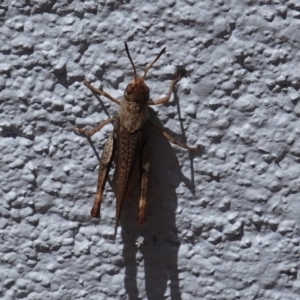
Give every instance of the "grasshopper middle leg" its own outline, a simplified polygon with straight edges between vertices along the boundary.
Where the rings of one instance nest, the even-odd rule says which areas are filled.
[[[178,141],[167,132],[164,128],[162,129],[153,123],[151,122],[150,124],[159,132],[172,143],[177,145],[183,148],[190,150],[195,150],[199,148],[196,146],[192,147]]]
[[[75,132],[79,134],[81,134],[89,138],[93,135],[98,131],[102,129],[103,127],[109,123],[113,123],[115,120],[115,118],[108,118],[108,119],[102,122],[92,129],[91,130],[87,130],[83,128],[78,128],[74,127],[73,130]]]

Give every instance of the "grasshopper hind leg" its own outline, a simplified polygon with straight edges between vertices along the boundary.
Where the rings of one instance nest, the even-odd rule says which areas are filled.
[[[103,197],[104,188],[107,180],[109,171],[114,157],[115,151],[115,143],[113,133],[111,133],[108,138],[104,147],[101,158],[99,169],[97,186],[97,190],[94,202],[93,208],[92,208],[90,213],[92,217],[95,217],[99,218],[100,216],[100,210]]]
[[[150,156],[149,147],[147,143],[145,143],[141,157],[141,190],[139,203],[138,218],[138,223],[142,224],[145,223],[146,219],[146,213],[147,195],[150,173]]]

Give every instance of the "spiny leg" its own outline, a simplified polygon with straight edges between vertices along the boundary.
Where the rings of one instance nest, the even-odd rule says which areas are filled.
[[[102,122],[98,125],[92,129],[91,130],[87,130],[83,128],[77,128],[75,127],[74,126],[73,131],[79,134],[81,134],[89,138],[90,137],[96,133],[96,132],[100,130],[106,125],[115,121],[115,119],[114,118],[110,118]]]
[[[157,100],[151,101],[148,102],[148,105],[156,105],[165,103],[169,102],[169,101],[174,90],[175,86],[178,82],[179,81],[180,81],[182,77],[180,73],[179,77],[172,81],[171,85],[169,89],[168,95],[165,97],[161,98]]]
[[[141,159],[141,190],[139,202],[138,221],[138,223],[145,223],[146,219],[146,213],[147,195],[150,173],[150,156],[149,147],[147,143],[143,146],[143,151]]]
[[[163,128],[163,129],[159,127],[153,123],[151,122],[150,124],[159,132],[172,143],[177,145],[183,148],[190,150],[195,150],[199,148],[196,146],[192,147],[178,141],[173,137]]]
[[[101,158],[99,169],[98,177],[97,190],[94,202],[93,208],[92,208],[90,213],[92,217],[96,217],[99,218],[100,214],[100,209],[103,198],[103,194],[108,175],[114,156],[115,150],[113,133],[111,133],[108,138],[104,147]]]
[[[87,80],[84,80],[83,83],[90,89],[95,93],[101,95],[118,104],[119,105],[120,105],[120,101],[116,99],[107,93],[101,90],[96,88],[90,84]]]

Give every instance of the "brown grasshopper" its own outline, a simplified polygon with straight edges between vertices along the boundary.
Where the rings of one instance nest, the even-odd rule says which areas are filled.
[[[154,101],[150,101],[150,96],[149,89],[145,82],[146,76],[149,70],[164,52],[166,48],[163,48],[156,58],[146,69],[142,77],[138,77],[135,66],[130,55],[127,44],[125,42],[125,48],[134,72],[134,78],[127,86],[124,93],[124,100],[118,100],[103,91],[93,87],[86,79],[83,83],[95,93],[103,96],[116,103],[120,106],[118,111],[115,117],[109,118],[90,130],[74,128],[74,132],[90,137],[102,128],[109,123],[114,123],[114,130],[109,136],[102,153],[99,169],[97,189],[93,207],[90,213],[92,217],[99,217],[101,204],[103,199],[103,194],[105,185],[112,162],[115,158],[116,168],[116,195],[117,203],[116,207],[115,236],[116,234],[124,201],[128,192],[128,188],[134,165],[138,156],[141,156],[141,187],[139,203],[138,219],[138,223],[144,223],[146,220],[146,214],[147,194],[150,171],[150,154],[147,133],[151,125],[166,138],[173,143],[186,149],[193,150],[197,148],[188,146],[176,140],[163,129],[152,123],[149,117],[148,106],[166,103],[169,101],[175,86],[181,78],[181,75],[172,82],[167,96]]]

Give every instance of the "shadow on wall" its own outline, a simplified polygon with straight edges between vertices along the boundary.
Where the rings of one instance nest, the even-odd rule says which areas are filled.
[[[147,299],[164,299],[169,286],[170,299],[181,299],[179,283],[178,254],[180,243],[177,235],[176,220],[177,199],[176,188],[181,182],[186,180],[181,172],[176,155],[170,143],[151,127],[149,137],[151,149],[151,174],[147,200],[147,219],[146,223],[142,225],[137,223],[138,204],[139,194],[139,174],[134,174],[132,190],[124,205],[121,217],[124,265],[125,269],[125,287],[129,299],[140,299],[145,298],[139,293],[143,288],[139,286],[138,280],[144,281]],[[141,262],[144,262],[145,279],[141,278],[137,278]],[[140,238],[144,240],[139,248],[135,242]]]

